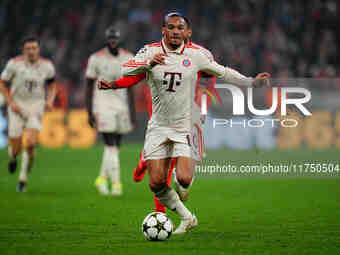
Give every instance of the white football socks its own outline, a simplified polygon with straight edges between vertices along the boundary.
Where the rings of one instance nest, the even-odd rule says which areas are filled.
[[[120,168],[119,153],[119,149],[115,146],[107,146],[106,149],[107,147],[106,163],[107,161],[106,168],[107,174],[109,175],[113,184],[117,184],[120,183]]]
[[[110,147],[106,146],[105,145],[103,155],[102,162],[100,170],[100,177],[105,178],[108,176],[108,172],[107,170],[109,166],[108,161],[107,163],[109,156],[109,148]]]
[[[120,183],[120,166],[119,153],[119,149],[116,147],[114,147],[113,155],[113,173],[111,179],[112,179],[112,183]]]
[[[28,178],[28,168],[30,161],[31,160],[27,151],[23,151],[21,159],[21,168],[19,177],[19,181],[21,181],[26,182]]]
[[[172,210],[177,214],[183,219],[190,219],[192,216],[191,212],[188,210],[180,199],[178,195],[172,188],[168,187],[167,187],[155,193],[160,202],[168,208]]]

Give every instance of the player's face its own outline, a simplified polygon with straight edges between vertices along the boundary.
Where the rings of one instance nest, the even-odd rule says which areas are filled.
[[[27,42],[24,44],[23,51],[24,56],[31,62],[33,62],[37,61],[39,57],[40,51],[39,43],[35,41],[31,41],[33,42]]]
[[[174,46],[178,46],[182,44],[186,37],[188,28],[186,23],[184,19],[180,17],[169,17],[165,25],[162,30],[165,40],[165,42],[169,44]]]
[[[108,44],[110,48],[115,49],[113,48],[117,48],[118,44],[118,40],[113,38],[107,40],[107,44]]]

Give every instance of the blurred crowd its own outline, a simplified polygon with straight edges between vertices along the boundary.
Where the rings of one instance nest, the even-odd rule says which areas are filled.
[[[340,75],[339,56],[339,46],[340,2],[335,0],[288,1],[274,0],[243,0],[239,1],[209,0],[184,1],[178,0],[160,1],[144,0],[135,1],[129,0],[102,0],[98,1],[82,0],[29,0],[1,0],[0,5],[0,31],[2,38],[0,45],[0,65],[1,71],[9,57],[19,54],[20,40],[29,33],[39,34],[42,44],[42,55],[52,58],[57,68],[58,80],[67,90],[71,107],[82,107],[84,103],[84,69],[89,55],[104,45],[104,29],[114,22],[122,31],[122,46],[134,53],[145,44],[161,39],[160,28],[164,14],[175,10],[183,13],[192,21],[193,40],[211,50],[219,63],[233,67],[248,75],[253,75],[258,72],[265,71],[272,73],[274,77],[336,77]]]

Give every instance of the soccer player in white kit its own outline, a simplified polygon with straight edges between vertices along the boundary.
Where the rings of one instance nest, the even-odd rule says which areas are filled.
[[[27,143],[22,154],[22,162],[17,191],[21,192],[26,190],[26,186],[28,178],[28,173],[32,167],[33,163],[35,145],[37,144],[38,134],[42,126],[42,118],[45,107],[48,110],[52,109],[54,99],[56,95],[55,78],[55,69],[51,61],[40,57],[40,43],[36,36],[29,36],[23,42],[23,55],[10,59],[5,68],[1,74],[0,87],[0,91],[5,97],[8,107],[8,115],[9,125],[8,130],[9,144],[8,148],[9,158],[9,169],[10,173],[14,173],[17,166],[17,158],[22,148],[22,135],[24,131],[27,135]],[[48,94],[46,99],[45,93],[46,85],[48,86]]]
[[[248,87],[252,86],[257,87],[269,85],[268,74],[263,72],[254,78],[245,76],[230,68],[221,66],[202,52],[199,47],[187,47],[184,43],[189,23],[188,19],[178,13],[170,13],[165,17],[162,30],[163,38],[161,42],[147,45],[139,51],[133,59],[124,64],[123,75],[127,76],[147,72],[147,82],[150,87],[152,99],[152,116],[148,123],[144,147],[144,158],[147,162],[147,167],[149,174],[149,186],[161,203],[178,214],[181,218],[181,222],[173,234],[181,234],[186,232],[191,228],[197,225],[197,218],[185,206],[180,198],[185,195],[192,182],[196,160],[200,160],[196,141],[193,138],[193,125],[200,116],[194,108],[195,87],[198,72],[202,71],[222,79],[231,84]],[[166,184],[167,172],[172,158],[177,158],[176,173],[177,182],[181,185],[181,189],[177,193]],[[113,85],[103,80],[98,82],[98,87],[109,87]]]
[[[95,86],[97,79],[116,79],[122,76],[121,65],[134,56],[131,53],[119,47],[120,31],[112,25],[105,30],[106,43],[106,47],[91,55],[89,59],[86,72],[87,88],[86,99],[89,119],[89,123],[92,127],[97,129],[102,136],[104,141],[104,150],[102,162],[99,175],[94,183],[100,194],[106,195],[109,194],[107,179],[111,178],[112,186],[111,195],[122,195],[122,185],[120,179],[120,170],[119,151],[122,135],[132,131],[135,120],[133,93],[132,88],[113,91],[114,90],[106,91],[100,90]]]

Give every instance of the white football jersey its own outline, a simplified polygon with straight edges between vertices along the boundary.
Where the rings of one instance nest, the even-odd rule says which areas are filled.
[[[14,102],[18,104],[24,110],[31,108],[36,106],[41,109],[45,103],[45,87],[46,81],[55,78],[55,69],[51,61],[43,58],[40,58],[36,63],[32,64],[25,60],[24,56],[18,56],[8,61],[6,66],[1,75],[1,79],[10,83],[10,90],[11,96]]]
[[[138,74],[143,72],[147,72],[147,82],[151,90],[152,102],[152,116],[149,122],[149,128],[155,125],[169,127],[178,132],[186,132],[190,131],[192,118],[193,117],[195,86],[197,82],[197,73],[201,71],[208,73],[219,78],[223,78],[227,83],[243,86],[251,86],[253,78],[244,76],[232,69],[218,64],[212,58],[208,56],[206,50],[193,44],[184,45],[184,42],[177,50],[173,51],[168,49],[163,41],[151,44],[145,46],[137,53],[135,57],[123,65],[123,73],[125,76]],[[157,65],[151,68],[150,62],[156,53],[166,53],[165,61],[165,65]]]
[[[107,48],[103,48],[103,49],[91,55],[88,62],[86,73],[87,78],[95,80],[95,82],[100,79],[104,79],[110,81],[119,79],[122,75],[122,70],[121,65],[134,56],[126,50],[120,49],[118,55],[114,56],[109,52]],[[96,85],[94,87],[93,108],[95,112],[99,112],[105,110],[105,106],[106,107],[110,106],[111,110],[113,108],[120,112],[124,111],[128,112],[128,100],[127,89],[111,90],[99,90]]]

